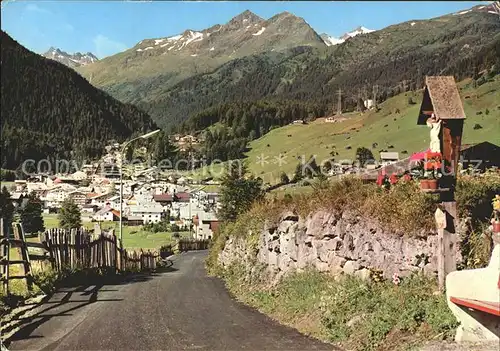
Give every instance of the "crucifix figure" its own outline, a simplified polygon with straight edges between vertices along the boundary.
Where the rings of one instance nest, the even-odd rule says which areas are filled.
[[[441,152],[439,135],[442,121],[433,113],[432,113],[431,117],[427,119],[426,124],[430,129],[431,127],[430,134],[430,148],[431,152]]]

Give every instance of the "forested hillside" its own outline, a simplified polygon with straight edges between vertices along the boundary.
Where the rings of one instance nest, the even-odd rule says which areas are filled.
[[[48,159],[51,163],[56,159],[89,159],[100,155],[106,143],[112,139],[120,141],[132,135],[148,131],[156,127],[148,114],[131,105],[122,103],[94,87],[78,74],[60,63],[45,58],[28,50],[12,39],[9,35],[1,31],[1,141],[2,168],[16,169],[26,159]]]
[[[252,102],[234,102],[220,105],[205,110],[193,116],[184,123],[179,129],[186,131],[192,131],[208,129],[203,133],[205,141],[201,153],[209,162],[215,159],[224,161],[226,160],[240,158],[245,150],[248,142],[261,137],[274,127],[285,125],[298,118],[303,119],[314,119],[324,115],[325,111],[317,108],[314,104],[296,100],[276,100],[269,99]],[[213,125],[218,125],[214,128],[207,128]]]
[[[449,15],[429,20],[408,22],[391,26],[381,30],[349,39],[345,43],[325,48],[301,47],[281,53],[266,53],[231,61],[209,74],[198,75],[181,82],[164,94],[163,98],[141,104],[159,124],[169,127],[208,108],[233,101],[255,101],[268,97],[285,100],[299,100],[314,104],[316,110],[332,111],[337,103],[339,88],[341,91],[343,108],[350,111],[357,106],[360,98],[372,98],[375,93],[379,102],[404,91],[420,88],[423,84],[425,75],[454,75],[457,80],[473,76],[483,69],[488,69],[500,60],[500,22],[496,14],[472,11],[462,15]],[[215,120],[221,120],[223,116],[217,116]]]

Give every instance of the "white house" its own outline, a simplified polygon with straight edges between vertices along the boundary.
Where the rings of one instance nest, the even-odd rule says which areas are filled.
[[[27,184],[26,182],[27,192],[30,193],[34,191],[40,191],[47,190],[48,188],[46,184],[41,182],[28,182]]]
[[[371,99],[367,99],[369,100],[364,100],[364,105],[366,109],[370,109],[374,108],[374,101]]]
[[[144,224],[151,223],[157,223],[161,221],[163,217],[164,213],[164,208],[160,205],[153,205],[149,206],[139,205],[133,205],[128,208],[128,215],[135,217],[141,217]]]
[[[90,204],[98,206],[99,208],[104,207],[105,207],[107,203],[110,203],[110,199],[115,196],[114,194],[110,193],[105,193],[103,194],[99,194],[89,198],[90,200]]]
[[[100,210],[94,214],[93,219],[96,221],[103,222],[116,221],[119,219],[120,215],[119,211],[115,210],[111,207],[105,207]]]
[[[212,239],[214,232],[218,229],[219,225],[219,221],[216,217],[214,213],[204,212],[206,213],[195,215],[193,221],[193,227],[194,231],[193,236],[196,239]]]
[[[84,213],[88,213],[93,214],[97,212],[97,206],[89,204],[84,204],[80,210],[82,214]]]
[[[45,200],[48,206],[51,207],[59,207],[62,202],[68,197],[70,191],[66,190],[61,186],[58,186],[58,187],[48,190],[45,196]]]

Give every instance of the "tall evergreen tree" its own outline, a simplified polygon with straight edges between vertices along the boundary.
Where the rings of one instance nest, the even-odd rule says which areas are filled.
[[[35,193],[30,193],[27,198],[26,197],[27,201],[23,207],[20,212],[20,220],[26,233],[34,233],[46,230],[45,229],[42,214],[42,202],[39,198]]]
[[[262,189],[262,179],[248,174],[248,170],[246,166],[240,162],[230,162],[227,167],[227,171],[222,180],[221,185],[221,207],[218,213],[219,217],[225,221],[231,221],[236,220],[237,216],[250,209],[253,203],[264,198],[264,192]]]
[[[173,164],[177,156],[177,152],[176,148],[170,141],[167,134],[162,131],[157,137],[154,146],[153,152],[156,162],[160,162],[166,160],[170,160]]]
[[[4,186],[1,191],[0,196],[0,218],[3,218],[4,222],[4,228],[10,228],[13,220],[14,212],[14,207],[10,197],[11,196],[6,187]]]
[[[81,227],[81,215],[80,210],[76,204],[73,200],[68,198],[62,204],[58,217],[59,221],[59,225],[61,228],[68,229],[77,228]]]

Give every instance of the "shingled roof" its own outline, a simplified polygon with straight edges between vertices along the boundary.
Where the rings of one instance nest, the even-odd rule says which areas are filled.
[[[420,110],[417,124],[424,126],[431,110],[439,119],[447,120],[454,119],[464,119],[466,118],[460,95],[453,76],[427,76],[423,99]]]

